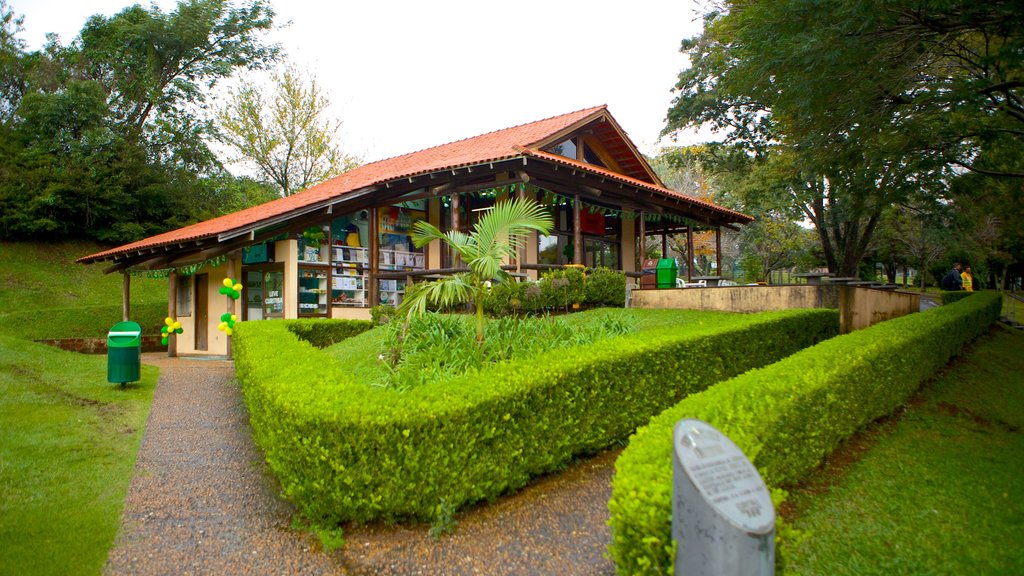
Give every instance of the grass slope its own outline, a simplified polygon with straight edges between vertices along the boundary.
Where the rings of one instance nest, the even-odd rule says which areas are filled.
[[[874,427],[830,460],[830,464],[790,497],[796,513],[794,528],[807,532],[807,537],[786,552],[787,573],[805,575],[1024,574],[1024,558],[1019,551],[1020,533],[1024,526],[1024,403],[1024,334],[1000,327],[978,342],[929,388],[925,389],[899,418]]]
[[[89,242],[23,243],[0,242],[0,333],[30,339],[85,337],[104,337],[110,326],[121,320],[121,304],[122,274],[103,274],[104,265],[85,266],[74,262],[76,258],[102,250],[101,246]],[[132,318],[139,322],[147,334],[158,334],[166,312],[167,285],[165,279],[150,279],[132,277],[131,286]]]
[[[0,335],[0,455],[0,574],[99,574],[116,535],[126,493],[157,378],[157,369],[143,365],[141,382],[124,388],[106,382],[106,357],[80,355],[10,337]]]

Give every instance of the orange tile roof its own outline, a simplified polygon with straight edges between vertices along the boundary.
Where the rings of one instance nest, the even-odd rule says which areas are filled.
[[[364,165],[304,191],[260,205],[160,234],[115,248],[79,258],[78,262],[89,263],[108,259],[135,251],[202,239],[244,228],[253,224],[286,215],[353,192],[399,179],[445,170],[521,157],[526,154],[572,165],[670,196],[682,197],[691,202],[749,220],[747,216],[629,177],[538,150],[530,146],[578,124],[582,125],[605,114],[608,108],[602,105],[488,133]]]
[[[525,148],[520,150],[525,155],[541,158],[595,174],[613,180],[629,184],[636,187],[658,192],[666,196],[682,199],[692,204],[696,204],[710,210],[731,216],[736,220],[746,223],[755,220],[751,216],[720,206],[702,199],[636,179],[610,170],[556,154],[535,149]]]

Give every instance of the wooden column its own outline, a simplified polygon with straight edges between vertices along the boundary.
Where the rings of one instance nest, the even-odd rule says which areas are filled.
[[[235,261],[233,255],[228,254],[226,274],[229,279],[230,277],[234,283],[241,283],[240,279],[236,277],[236,270]],[[228,359],[233,359],[232,336],[226,336],[226,355]],[[236,302],[234,298],[227,297],[227,312],[230,314],[235,314],[235,306]]]
[[[379,243],[378,220],[378,208],[375,206],[369,209],[369,245],[368,249],[369,267],[369,307],[376,306],[379,302],[379,283],[378,279],[379,269]]]
[[[584,257],[583,237],[581,227],[581,208],[582,204],[580,195],[576,194],[574,198],[573,211],[574,233],[574,251],[573,264],[583,264]]]
[[[460,195],[457,193],[451,196],[451,230],[460,230]],[[450,258],[453,268],[458,268],[461,264],[461,256],[452,248]]]
[[[663,231],[661,237],[662,235],[662,258],[669,258],[668,248],[667,233]]]
[[[177,271],[171,270],[168,275],[168,316],[173,319],[176,319],[177,289]],[[167,353],[168,357],[177,357],[176,333],[170,332],[168,335],[168,342]]]
[[[640,222],[638,237],[639,237],[638,258],[638,266],[637,270],[642,270],[643,262],[646,258],[646,251],[645,247],[646,235],[646,216],[644,212],[640,210],[639,215],[639,224]]]
[[[128,321],[130,318],[130,280],[131,276],[127,270],[122,272],[123,276],[122,307],[122,321]]]
[[[687,229],[687,272],[686,274],[688,283],[692,282],[692,272],[694,260],[694,248],[692,230],[692,226],[688,226]]]
[[[526,242],[533,238],[533,233],[527,231],[526,239],[523,244],[519,249],[515,258],[516,272],[521,273],[522,269],[522,265],[525,261],[526,255]],[[516,198],[518,202],[523,202],[526,198],[526,193],[525,186],[523,186],[518,189]],[[520,176],[524,178],[524,183],[529,181],[529,177],[524,173]]]
[[[716,268],[717,274],[720,278],[723,277],[721,265],[721,227],[717,225],[715,229],[716,251]]]

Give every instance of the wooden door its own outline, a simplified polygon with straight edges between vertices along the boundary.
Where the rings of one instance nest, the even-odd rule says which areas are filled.
[[[195,351],[204,351],[208,350],[208,297],[207,293],[208,285],[208,274],[198,274],[195,280],[195,298],[194,298],[196,314],[195,321]]]

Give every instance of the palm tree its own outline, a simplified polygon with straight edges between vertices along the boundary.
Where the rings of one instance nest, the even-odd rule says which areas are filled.
[[[524,245],[531,229],[547,235],[554,225],[551,215],[541,206],[532,200],[498,201],[474,226],[470,234],[455,230],[444,233],[426,221],[419,221],[414,225],[412,239],[416,247],[422,247],[434,240],[440,240],[461,257],[470,270],[427,284],[401,303],[400,312],[408,317],[424,313],[428,302],[446,307],[471,301],[476,305],[476,337],[478,344],[484,341],[483,297],[486,293],[487,283],[492,280],[515,281],[501,266],[505,258],[515,256]]]

